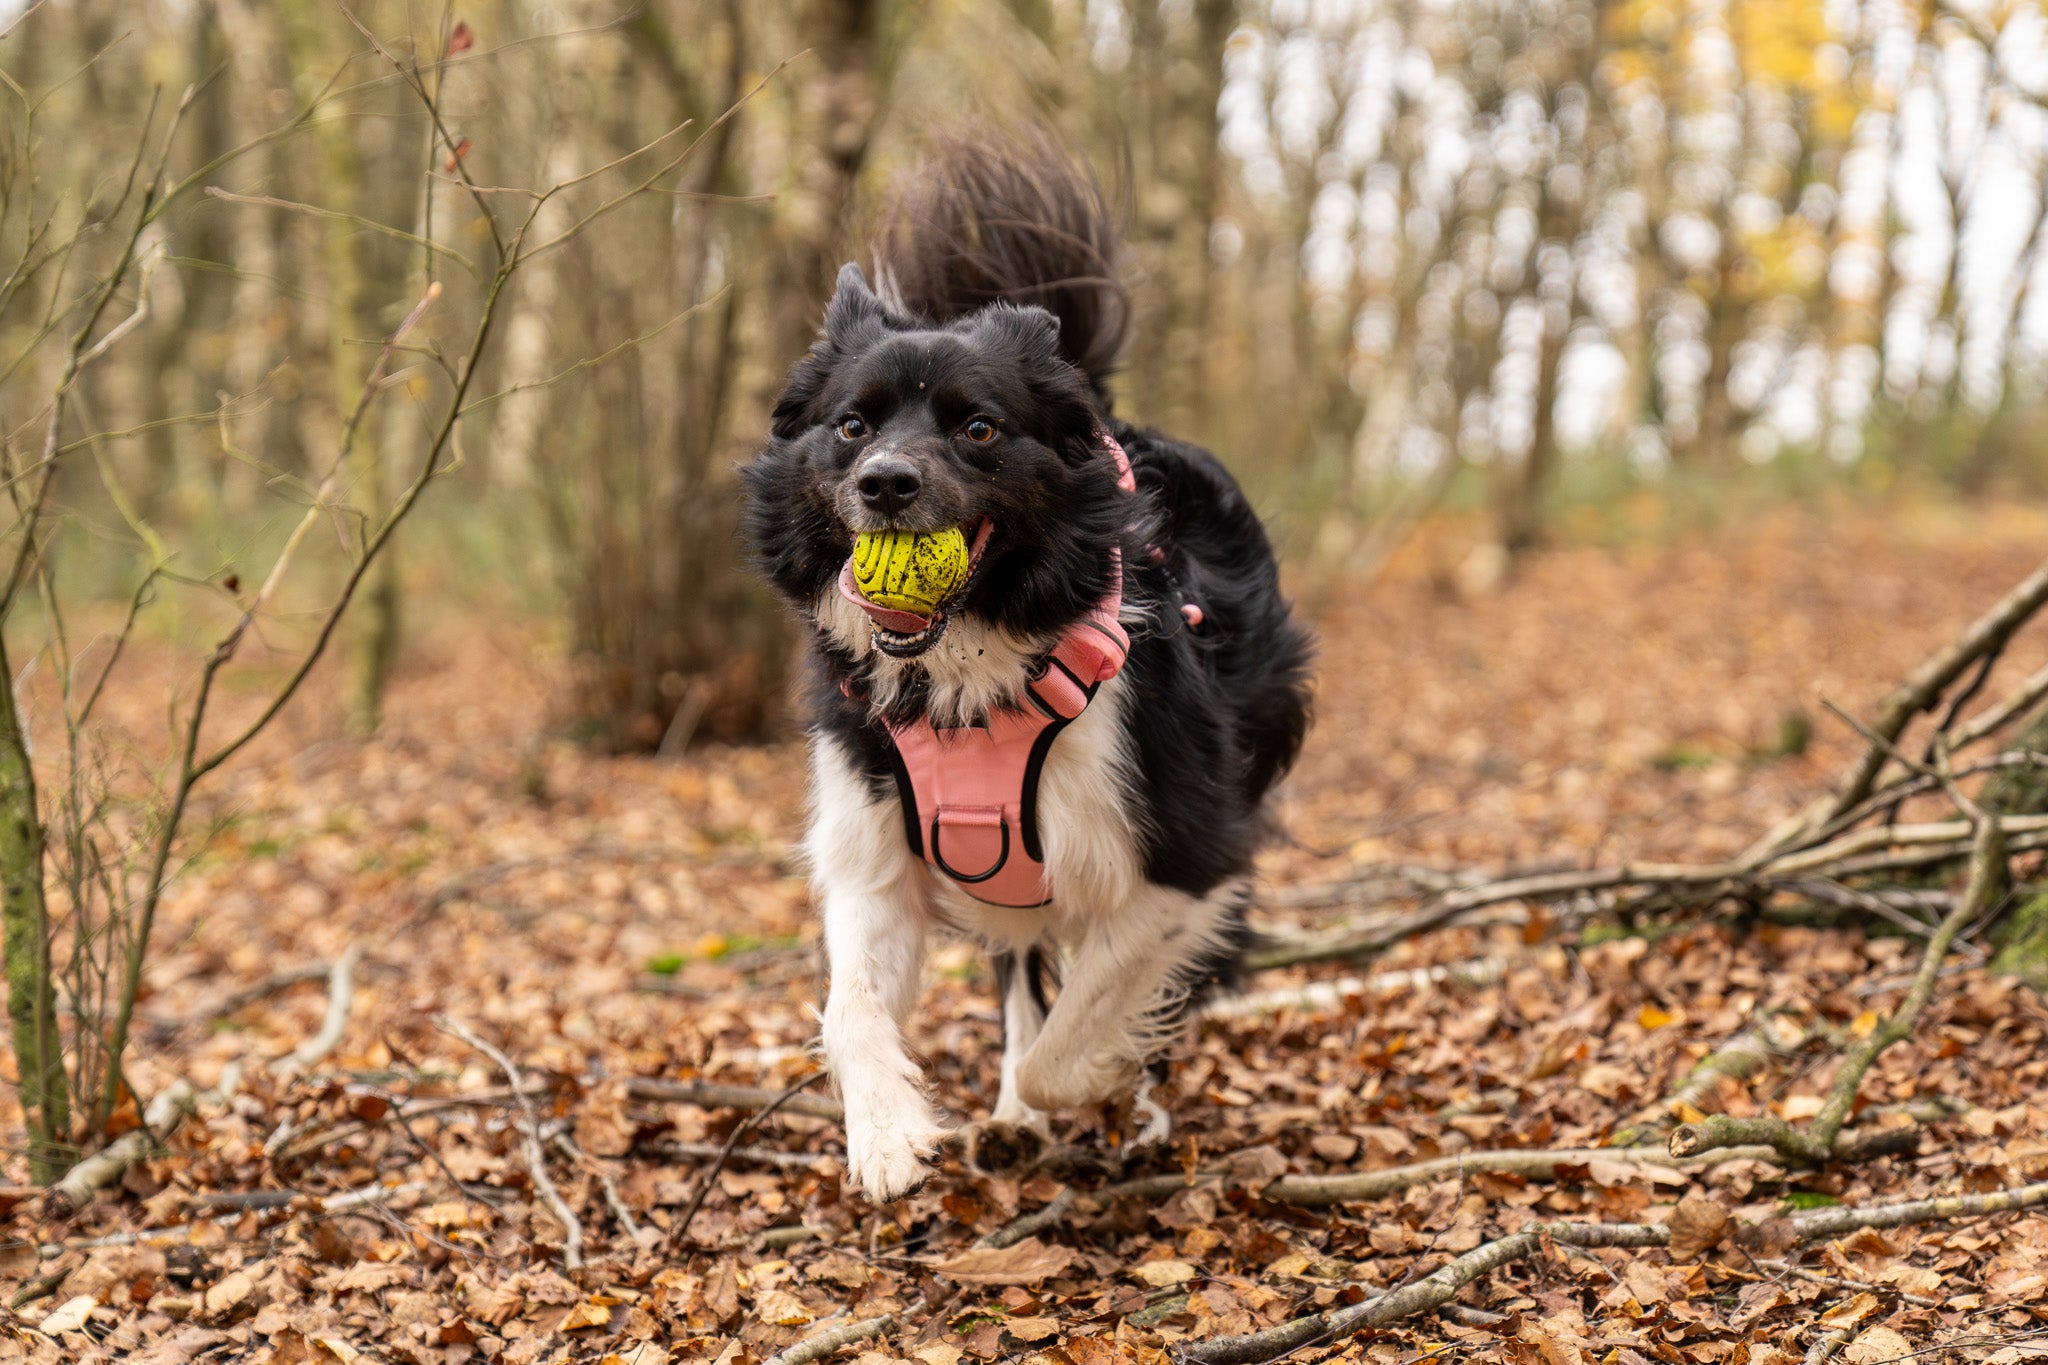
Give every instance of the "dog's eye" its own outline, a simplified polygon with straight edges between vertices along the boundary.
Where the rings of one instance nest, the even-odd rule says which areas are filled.
[[[967,423],[962,432],[968,439],[976,443],[986,443],[993,440],[997,433],[997,429],[988,419],[976,418]]]
[[[849,415],[841,420],[838,427],[839,434],[846,440],[858,440],[868,435],[868,427],[859,416]]]

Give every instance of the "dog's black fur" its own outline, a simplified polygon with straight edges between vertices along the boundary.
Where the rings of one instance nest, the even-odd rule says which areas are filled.
[[[1123,676],[1135,703],[1124,711],[1138,773],[1135,817],[1148,879],[1199,896],[1247,870],[1262,832],[1261,800],[1296,758],[1309,720],[1309,640],[1281,595],[1274,556],[1261,522],[1224,466],[1207,451],[1111,417],[1104,386],[1127,316],[1114,275],[1112,217],[1092,180],[1046,144],[955,144],[900,192],[887,226],[875,236],[877,293],[856,265],[843,268],[817,344],[793,369],[762,453],[746,470],[745,533],[767,577],[805,617],[834,589],[861,520],[850,471],[862,451],[885,433],[920,470],[923,491],[890,525],[921,531],[994,522],[987,553],[952,610],[1049,643],[1104,597],[1120,548],[1132,644]],[[860,658],[816,630],[809,700],[815,724],[842,742],[880,794],[893,790],[888,736],[868,695],[874,657]],[[1107,429],[1129,454],[1139,491],[1125,495],[1096,432]],[[914,719],[925,701],[916,684],[891,692],[889,721]],[[973,416],[991,418],[1000,434],[981,445],[961,433]],[[848,439],[839,424],[852,415],[866,434]],[[1198,628],[1183,620],[1183,603],[1200,607]]]

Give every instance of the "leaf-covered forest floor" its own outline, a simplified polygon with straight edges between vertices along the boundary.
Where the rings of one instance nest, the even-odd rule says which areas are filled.
[[[646,1079],[779,1089],[809,1074],[821,983],[805,892],[791,855],[803,821],[800,747],[694,752],[681,762],[603,756],[561,737],[561,666],[527,629],[452,628],[416,642],[380,739],[348,741],[318,692],[215,789],[200,822],[212,826],[160,924],[134,1081],[146,1097],[180,1078],[209,1093],[159,1152],[69,1220],[19,1191],[5,1197],[1,1358],[325,1361],[763,1360],[830,1327],[895,1315],[840,1357],[944,1364],[1027,1357],[1074,1365],[1159,1354],[1417,1281],[1458,1255],[1538,1221],[1659,1223],[1709,1200],[1742,1225],[1708,1246],[1542,1249],[1466,1288],[1454,1309],[1304,1348],[1297,1357],[1590,1363],[1795,1361],[1834,1332],[1848,1361],[2048,1357],[2048,1219],[2023,1212],[1787,1244],[1787,1212],[2002,1189],[2048,1175],[2048,1010],[2035,992],[1956,957],[1915,1037],[1883,1055],[1861,1089],[1872,1125],[1943,1103],[1912,1155],[1802,1172],[1752,1158],[1697,1168],[1591,1158],[1532,1175],[1441,1167],[1386,1195],[1315,1208],[1264,1197],[1277,1177],[1381,1170],[1466,1152],[1596,1147],[1674,1091],[1695,1061],[1763,1020],[1786,1045],[1749,1078],[1708,1087],[1701,1109],[1810,1117],[1840,1055],[1826,1032],[1862,1033],[1900,996],[1919,944],[1888,931],[1720,915],[1622,924],[1507,906],[1402,942],[1376,960],[1265,972],[1177,1049],[1167,1091],[1174,1145],[1123,1164],[1128,1106],[1063,1117],[1059,1160],[1039,1173],[980,1175],[954,1155],[919,1195],[883,1210],[841,1192],[840,1137],[820,1085],[742,1133],[693,1214],[718,1152],[755,1111],[667,1101]],[[1426,536],[1371,590],[1333,594],[1323,613],[1317,729],[1278,806],[1289,840],[1263,860],[1261,926],[1277,934],[1321,933],[1386,907],[1307,908],[1380,862],[1561,868],[1623,857],[1707,860],[1734,853],[1823,787],[1861,743],[1818,699],[1860,710],[2039,561],[2048,512],[2019,507],[1869,513],[1834,507],[1678,539],[1550,550],[1489,596],[1466,602],[1446,587],[1457,546]],[[984,1116],[995,1092],[999,1022],[984,963],[967,944],[940,944],[910,1031],[953,1115]],[[547,1177],[580,1227],[582,1269],[564,1269],[566,1226],[539,1190],[508,1075],[462,1033],[499,1048],[530,1091]],[[335,1049],[305,1066],[289,1057],[321,1032],[330,978],[250,991],[359,953]],[[1229,1178],[1102,1202],[1085,1196],[1119,1180],[1226,1164]],[[972,1244],[1047,1205],[1057,1216],[1005,1249]],[[162,699],[138,688],[119,716],[147,736]],[[2038,629],[2010,651],[2014,674],[2048,658]]]

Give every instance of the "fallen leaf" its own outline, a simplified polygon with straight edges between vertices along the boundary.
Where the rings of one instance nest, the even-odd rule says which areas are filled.
[[[1357,1154],[1360,1144],[1358,1138],[1344,1134],[1320,1134],[1310,1139],[1310,1148],[1323,1160],[1334,1163],[1348,1162]]]
[[[1825,1099],[1816,1095],[1793,1095],[1786,1098],[1779,1107],[1783,1118],[1789,1121],[1799,1121],[1817,1116],[1825,1106]]]
[[[918,1348],[911,1354],[926,1365],[957,1365],[963,1354],[959,1348],[945,1342],[936,1342]]]
[[[975,1285],[1034,1285],[1062,1271],[1073,1261],[1074,1252],[1062,1246],[1045,1244],[1034,1238],[1027,1238],[1006,1248],[973,1248],[952,1259],[932,1265],[934,1273],[959,1283]]]
[[[1873,1277],[1878,1283],[1892,1285],[1907,1293],[1928,1296],[1939,1295],[1943,1285],[1943,1280],[1940,1274],[1930,1269],[1906,1264],[1897,1264],[1886,1268]]]
[[[1670,1231],[1669,1255],[1674,1263],[1692,1262],[1717,1245],[1725,1234],[1731,1220],[1728,1212],[1712,1200],[1696,1195],[1688,1195],[1675,1207],[1669,1223]]]
[[[1913,1356],[1913,1347],[1904,1336],[1889,1327],[1875,1326],[1863,1332],[1845,1348],[1843,1357],[1853,1365],[1877,1365],[1881,1362],[1901,1361]]]
[[[1056,1335],[1060,1327],[1055,1319],[1043,1316],[1008,1317],[1003,1325],[1009,1334],[1021,1341],[1031,1343],[1043,1341]]]
[[[1821,1314],[1820,1322],[1832,1329],[1855,1328],[1882,1310],[1882,1303],[1878,1297],[1868,1292],[1859,1292],[1851,1298],[1834,1305]]]
[[[802,1326],[814,1321],[816,1315],[796,1296],[786,1291],[770,1289],[760,1294],[755,1301],[755,1314],[762,1321],[778,1326]]]
[[[82,1330],[96,1304],[96,1300],[90,1295],[79,1295],[65,1302],[46,1315],[38,1325],[39,1330],[50,1336]]]
[[[1669,1297],[1669,1288],[1660,1269],[1641,1261],[1632,1261],[1624,1268],[1623,1279],[1630,1294],[1641,1304],[1648,1305],[1664,1302]]]
[[[1173,1260],[1158,1260],[1141,1263],[1133,1267],[1131,1272],[1134,1277],[1152,1288],[1161,1288],[1184,1283],[1193,1278],[1196,1272],[1193,1266],[1185,1261]]]
[[[1585,1365],[1586,1357],[1569,1336],[1548,1323],[1524,1322],[1520,1335],[1522,1340],[1536,1346],[1547,1365]]]
[[[609,1325],[611,1316],[610,1307],[590,1300],[574,1306],[558,1325],[556,1330],[564,1332]]]
[[[204,1311],[208,1317],[220,1317],[229,1313],[246,1299],[254,1289],[254,1280],[246,1271],[236,1270],[205,1291],[203,1303]]]
[[[1747,1329],[1750,1325],[1777,1308],[1789,1302],[1789,1296],[1776,1284],[1766,1280],[1745,1286],[1738,1298],[1738,1307],[1729,1317],[1730,1325],[1739,1330]]]

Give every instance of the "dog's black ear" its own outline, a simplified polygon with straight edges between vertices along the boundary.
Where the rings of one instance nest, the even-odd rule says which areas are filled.
[[[823,393],[834,367],[902,323],[873,292],[858,265],[848,261],[839,271],[833,296],[827,306],[820,335],[806,356],[793,367],[787,384],[771,413],[771,431],[778,439],[793,439],[816,420],[810,410]]]
[[[1065,362],[1059,351],[1060,322],[1057,316],[1046,309],[1035,306],[998,303],[988,308],[981,316],[981,322],[997,340],[1019,353],[1029,362]]]
[[[834,293],[826,309],[823,328],[826,337],[836,340],[850,340],[862,333],[887,327],[892,320],[886,307],[869,285],[858,264],[850,261],[841,266],[836,279]]]

